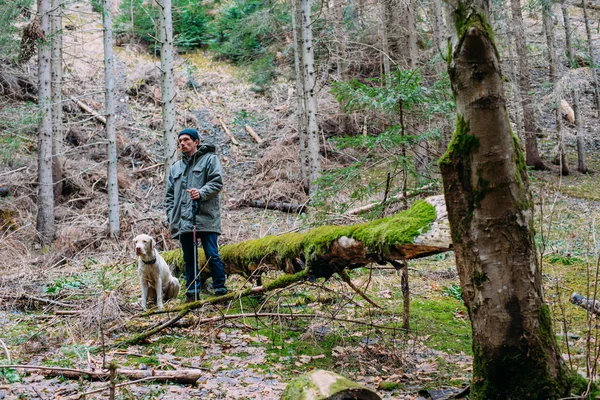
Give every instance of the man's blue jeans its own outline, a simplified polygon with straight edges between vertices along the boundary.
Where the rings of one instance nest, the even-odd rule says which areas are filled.
[[[226,279],[223,263],[218,252],[218,234],[213,232],[196,232],[197,240],[201,242],[203,248],[210,267],[213,284],[213,289],[224,288]],[[194,266],[194,252],[193,233],[184,233],[178,236],[182,247],[183,257],[185,265],[186,287],[188,294],[200,293],[202,285],[198,271],[197,258]]]

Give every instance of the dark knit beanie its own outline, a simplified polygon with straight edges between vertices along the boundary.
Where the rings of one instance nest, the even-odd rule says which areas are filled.
[[[192,140],[196,140],[199,141],[199,136],[198,131],[192,128],[185,128],[187,129],[183,129],[178,135],[178,139],[181,135],[189,135]]]

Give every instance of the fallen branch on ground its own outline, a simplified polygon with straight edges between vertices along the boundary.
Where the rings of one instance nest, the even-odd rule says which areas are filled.
[[[299,204],[282,202],[278,202],[258,200],[240,200],[235,203],[235,206],[241,207],[244,206],[263,209],[268,209],[290,213],[302,213],[306,211],[306,204]]]
[[[382,205],[382,202],[378,201],[378,202],[373,203],[352,209],[344,213],[347,215],[355,215],[367,212],[372,210]],[[414,190],[407,193],[406,199],[413,197],[434,188],[435,184],[430,184]],[[404,195],[400,194],[400,195],[390,197],[383,203],[390,204],[399,202],[405,199]]]
[[[149,369],[151,370],[141,370],[117,369],[117,375],[129,379],[140,379],[147,378],[157,381],[161,381],[185,384],[193,384],[199,379],[202,374],[202,370],[178,370],[168,371]],[[97,370],[83,370],[67,368],[28,365],[0,365],[0,369],[26,369],[39,370],[42,376],[60,376],[71,379],[106,380],[109,378],[109,371]]]
[[[583,308],[593,313],[593,314],[600,315],[600,301],[592,299],[588,299],[578,293],[574,292],[570,298],[570,302]]]
[[[105,125],[106,125],[106,118],[99,114],[94,110],[90,107],[81,101],[75,98],[71,97],[70,100],[74,102],[79,108],[91,115],[97,120]]]

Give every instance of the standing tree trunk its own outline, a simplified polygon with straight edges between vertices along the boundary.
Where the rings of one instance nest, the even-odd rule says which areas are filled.
[[[317,118],[317,101],[315,89],[316,82],[315,73],[313,41],[311,16],[310,11],[310,0],[301,0],[302,29],[303,43],[304,80],[304,90],[305,106],[307,122],[307,148],[308,162],[309,192],[311,196],[315,194],[318,188],[317,183],[321,171],[320,160],[320,145]]]
[[[568,9],[568,5],[565,0],[561,0],[560,6],[562,11],[565,30],[565,37],[567,54],[569,65],[572,69],[577,67],[577,63],[575,59],[574,54],[572,43],[572,26],[570,20]]]
[[[63,183],[62,182],[62,143],[63,139],[62,110],[62,5],[61,0],[52,0],[51,5],[52,10],[51,17],[50,26],[52,42],[51,47],[51,65],[52,121],[52,141],[53,147],[52,152],[53,156],[52,171],[54,188],[53,189],[55,201],[59,201],[62,194]]]
[[[38,100],[41,116],[38,135],[38,195],[37,204],[38,208],[37,219],[37,227],[40,241],[44,244],[49,244],[54,240],[55,232],[53,180],[52,175],[52,130],[51,97],[51,56],[50,29],[50,0],[38,0],[38,11],[40,18],[40,28],[42,36],[38,43],[38,75],[39,79]]]
[[[537,261],[532,226],[532,199],[529,191],[525,161],[517,138],[511,131],[497,52],[489,19],[488,0],[454,0],[454,25],[457,30],[449,66],[449,74],[456,102],[457,124],[451,144],[439,163],[442,174],[445,195],[457,266],[464,300],[471,320],[473,336],[473,378],[471,388],[471,399],[555,399],[567,394],[567,371],[558,349],[549,309],[544,303],[541,271]]]
[[[177,141],[175,131],[176,114],[175,113],[175,93],[173,63],[173,40],[172,17],[172,9],[171,0],[160,0],[159,4],[161,8],[160,33],[161,51],[160,55],[161,61],[161,79],[163,122],[165,154],[165,168],[167,176],[171,166],[176,161]]]
[[[120,233],[118,192],[117,161],[116,135],[115,116],[115,86],[114,61],[112,45],[113,41],[111,11],[111,0],[105,0],[103,11],[104,37],[105,90],[105,102],[107,149],[108,160],[107,169],[108,203],[108,217],[109,235],[114,238],[119,237]]]
[[[531,82],[528,61],[528,57],[526,45],[526,39],[520,2],[519,0],[511,0],[512,19],[514,32],[514,37],[517,53],[520,96],[520,103],[523,110],[523,121],[525,142],[526,160],[526,164],[533,167],[537,170],[543,170],[547,169],[541,159],[539,154],[536,135],[537,129],[535,114],[531,94]]]
[[[565,176],[569,174],[569,170],[566,157],[566,149],[564,145],[564,141],[562,129],[562,124],[561,101],[562,97],[558,83],[559,79],[558,64],[556,49],[555,33],[552,15],[552,8],[553,0],[542,0],[542,13],[544,29],[547,41],[549,69],[549,78],[552,83],[556,101],[555,108],[555,116],[557,136],[557,148],[553,161],[554,164],[559,165],[561,174]]]
[[[588,45],[588,52],[590,63],[594,80],[594,93],[598,116],[600,119],[600,98],[598,77],[596,69],[596,65],[594,57],[594,53],[593,49],[591,31],[587,10],[587,4],[586,0],[582,0],[582,3],[584,15]]]
[[[300,169],[301,178],[303,187],[307,190],[309,186],[308,183],[307,164],[306,145],[306,114],[303,100],[305,96],[303,72],[302,53],[302,43],[299,39],[298,30],[298,21],[301,21],[301,4],[298,4],[298,0],[291,0],[291,10],[294,56],[294,61],[296,81],[296,93],[297,105],[296,109],[298,136],[299,134],[299,147]]]
[[[577,137],[576,141],[577,145],[578,163],[577,170],[582,173],[587,173],[588,170],[585,159],[585,140],[583,136],[583,126],[581,114],[580,103],[579,89],[575,88],[573,91],[573,102],[574,114],[577,132]]]
[[[391,84],[391,75],[390,54],[388,38],[388,27],[391,22],[391,17],[388,13],[386,4],[390,0],[380,0],[380,5],[379,9],[380,13],[381,41],[381,51],[382,55],[383,71],[385,75],[385,81],[388,88]]]

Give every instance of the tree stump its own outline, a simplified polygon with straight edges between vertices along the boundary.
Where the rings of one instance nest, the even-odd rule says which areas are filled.
[[[315,370],[292,380],[286,387],[281,397],[281,400],[381,400],[380,396],[371,390],[359,384],[333,372],[322,370]]]

